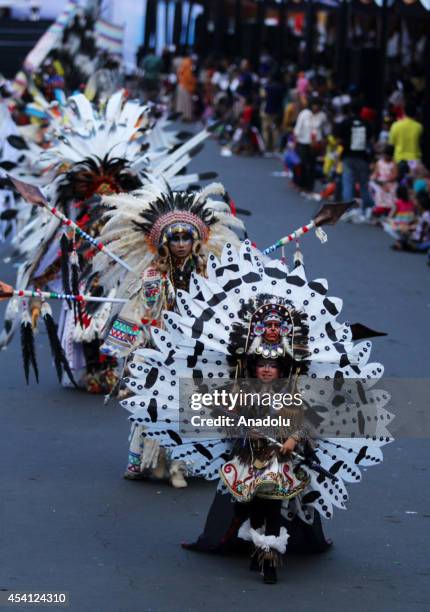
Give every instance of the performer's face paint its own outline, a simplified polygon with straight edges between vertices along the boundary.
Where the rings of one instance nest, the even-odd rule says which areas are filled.
[[[280,326],[279,322],[275,321],[267,321],[265,325],[265,330],[264,337],[266,341],[271,343],[275,343],[279,342],[280,336]]]
[[[177,258],[184,259],[190,255],[192,250],[193,240],[190,234],[186,233],[176,233],[169,239],[169,249],[172,256]]]
[[[256,375],[257,379],[261,381],[266,383],[271,382],[279,378],[280,374],[279,366],[275,360],[266,359],[268,360],[262,360],[257,362],[256,369]]]

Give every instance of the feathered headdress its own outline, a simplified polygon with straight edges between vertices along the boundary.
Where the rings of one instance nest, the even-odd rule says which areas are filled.
[[[238,313],[239,320],[233,324],[229,339],[228,351],[230,355],[229,360],[230,365],[238,366],[242,372],[248,363],[254,363],[256,358],[273,359],[285,359],[289,361],[302,362],[309,356],[307,314],[295,308],[290,300],[267,294],[260,294],[253,298],[243,303]],[[277,325],[278,338],[272,342],[266,339],[267,325],[274,321]]]
[[[176,177],[196,152],[200,143],[209,136],[209,132],[204,130],[176,149],[183,139],[183,133],[165,129],[171,123],[168,116],[155,117],[151,106],[141,104],[136,100],[128,100],[123,89],[111,96],[104,107],[97,107],[80,93],[65,100],[59,116],[51,116],[50,129],[51,147],[32,156],[52,172],[61,173],[61,183],[60,198],[66,198],[73,194],[75,199],[82,199],[98,192],[127,192],[140,186],[146,179],[146,173],[165,174],[173,184],[187,184],[195,180],[206,179],[206,173]]]
[[[119,158],[111,158],[107,155],[102,159],[98,158],[88,158],[83,161],[76,164],[61,177],[57,191],[60,202],[67,202],[73,200],[81,201],[90,198],[95,194],[100,194],[126,192],[136,189],[141,185],[141,179],[131,171],[128,160]]]
[[[226,241],[239,246],[239,238],[233,230],[244,230],[243,223],[231,214],[230,207],[221,199],[225,192],[222,184],[214,183],[198,192],[177,192],[172,190],[165,181],[153,179],[140,189],[128,194],[105,196],[102,201],[109,209],[105,215],[106,222],[100,237],[102,242],[109,245],[112,251],[124,261],[139,275],[155,264],[160,256],[160,248],[163,244],[166,229],[176,223],[190,226],[199,247],[199,257],[205,257],[211,252],[219,256]],[[137,276],[128,275],[124,286],[123,271],[117,264],[108,262],[103,254],[99,253],[93,261],[93,271],[98,272],[105,291],[115,287],[120,280],[123,287],[127,290],[127,280],[134,285]]]
[[[142,156],[141,143],[139,139],[152,124],[151,113],[148,106],[143,106],[137,101],[131,101],[126,99],[124,90],[120,90],[110,97],[104,110],[98,108],[94,105],[82,94],[71,96],[63,108],[61,119],[51,121],[51,128],[54,137],[52,145],[43,156],[46,161],[50,161],[56,164],[73,164],[81,162],[86,159],[123,158],[130,161]]]

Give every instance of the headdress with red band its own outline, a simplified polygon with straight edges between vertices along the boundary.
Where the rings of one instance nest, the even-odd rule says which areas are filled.
[[[160,245],[162,241],[164,231],[173,224],[182,223],[192,226],[197,231],[199,239],[206,243],[209,236],[208,226],[203,222],[203,220],[196,215],[188,211],[178,210],[174,210],[163,215],[157,219],[149,233],[149,239],[153,246],[156,247]]]

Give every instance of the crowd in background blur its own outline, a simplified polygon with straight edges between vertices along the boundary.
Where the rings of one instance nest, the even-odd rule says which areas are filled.
[[[283,164],[283,172],[293,186],[306,197],[316,200],[356,200],[356,206],[343,217],[345,221],[378,225],[393,237],[393,249],[428,253],[430,248],[430,174],[422,161],[421,144],[423,130],[419,114],[423,85],[417,77],[390,82],[382,116],[366,104],[359,89],[353,86],[346,91],[340,91],[334,86],[329,69],[323,68],[302,72],[293,63],[282,67],[266,52],[262,53],[258,67],[253,67],[247,59],[230,60],[200,59],[192,54],[177,55],[167,49],[161,54],[138,52],[137,70],[132,74],[122,74],[119,63],[107,56],[101,59],[85,87],[76,78],[72,81],[76,90],[83,90],[91,100],[97,95],[99,103],[121,85],[126,87],[130,95],[160,105],[180,114],[184,122],[202,122],[213,127],[215,136],[219,141],[222,155],[256,155],[279,158]],[[58,96],[64,86],[62,57],[51,57],[40,69],[34,80],[49,101]],[[33,123],[33,118],[18,105],[13,110],[13,117],[18,124]],[[43,142],[43,121],[39,118],[40,138]]]
[[[284,172],[293,186],[305,196],[314,199],[356,201],[356,205],[345,215],[343,220],[356,223],[369,223],[382,227],[394,240],[392,249],[428,253],[430,248],[430,173],[422,162],[421,144],[423,128],[419,118],[419,109],[422,99],[423,83],[418,79],[395,80],[390,84],[382,117],[366,103],[359,89],[353,86],[346,91],[339,91],[333,84],[330,72],[324,68],[303,72],[293,65],[279,66],[269,53],[263,53],[258,68],[253,68],[247,59],[217,61],[208,59],[201,63],[196,56],[176,57],[166,50],[159,59],[152,53],[143,59],[143,95],[154,101],[162,101],[181,114],[185,121],[200,121],[208,125],[216,124],[215,133],[220,143],[222,155],[256,155],[281,158]]]

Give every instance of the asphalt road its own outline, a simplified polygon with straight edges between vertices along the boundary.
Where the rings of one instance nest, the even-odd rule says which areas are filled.
[[[1,396],[0,458],[1,472],[0,590],[63,590],[70,593],[70,609],[77,612],[206,611],[271,610],[386,612],[429,610],[430,605],[428,460],[430,445],[427,439],[401,439],[386,449],[384,463],[366,472],[362,484],[351,486],[348,512],[336,511],[333,520],[323,525],[336,544],[328,553],[313,557],[291,556],[281,571],[278,586],[264,585],[248,568],[245,559],[213,557],[184,551],[179,542],[194,539],[201,530],[215,486],[204,482],[193,482],[188,489],[178,492],[163,484],[124,481],[121,476],[126,462],[128,424],[125,412],[114,403],[104,407],[102,398],[59,388],[51,366],[46,336],[41,333],[37,341],[41,373],[40,385],[25,386],[17,340],[0,358]],[[329,242],[323,246],[310,234],[302,241],[308,275],[329,279],[329,294],[344,298],[344,319],[388,332],[388,337],[375,340],[374,358],[384,362],[388,376],[426,378],[428,371],[429,318],[430,312],[429,270],[422,256],[395,253],[389,250],[390,239],[373,227],[342,224],[329,231]],[[285,179],[272,177],[272,172],[280,170],[277,160],[220,157],[217,147],[211,143],[193,165],[200,170],[216,169],[238,205],[252,212],[246,219],[250,237],[262,248],[310,219],[318,205],[303,199],[287,188]],[[0,278],[13,283],[13,270],[0,264]]]

